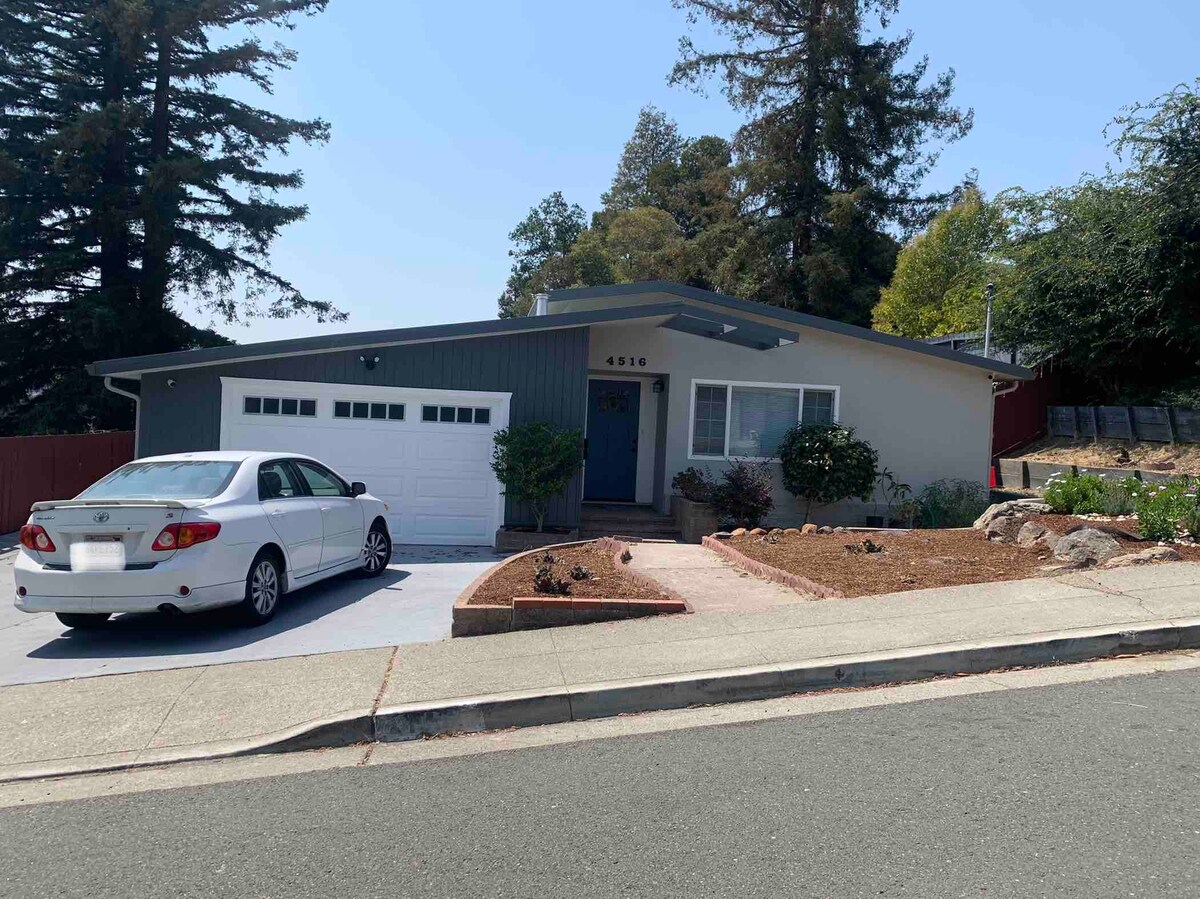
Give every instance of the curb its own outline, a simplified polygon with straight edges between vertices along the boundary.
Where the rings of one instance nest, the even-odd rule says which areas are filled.
[[[595,683],[569,687],[428,701],[335,716],[260,737],[225,743],[156,751],[131,762],[94,765],[35,764],[0,776],[1,783],[141,768],[183,762],[347,746],[372,742],[401,742],[436,737],[587,720],[633,713],[756,700],[835,689],[873,687],[1002,669],[1076,663],[1120,655],[1200,648],[1200,617],[1177,622],[1167,621],[1120,629],[1092,628],[1059,632],[1021,641],[999,640],[929,646],[910,650],[828,658],[802,663],[723,669],[675,676]]]

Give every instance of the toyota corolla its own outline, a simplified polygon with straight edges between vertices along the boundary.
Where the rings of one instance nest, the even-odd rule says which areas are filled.
[[[372,577],[383,572],[392,552],[384,502],[368,494],[362,482],[349,482],[314,458],[292,454],[260,452],[196,452],[139,459],[117,469],[70,500],[38,502],[20,533],[21,548],[15,563],[16,607],[27,612],[54,612],[63,624],[76,628],[99,627],[115,612],[190,612],[235,605],[247,624],[260,624],[272,618],[284,593],[351,570]]]

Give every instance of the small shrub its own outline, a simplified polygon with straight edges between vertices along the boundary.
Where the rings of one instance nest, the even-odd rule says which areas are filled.
[[[545,552],[541,557],[534,576],[534,588],[536,593],[547,595],[568,595],[570,591],[570,582],[555,576],[554,565],[560,560],[549,552]]]
[[[550,500],[563,493],[582,463],[582,434],[577,430],[565,431],[545,422],[525,422],[495,432],[491,466],[497,478],[504,485],[504,494],[514,500],[528,505],[535,519],[537,532],[542,532]]]
[[[632,559],[632,553],[627,549],[622,552],[620,557],[620,561],[624,564],[628,564]]]
[[[1141,488],[1141,482],[1130,476],[1118,481],[1105,481],[1103,496],[1101,500],[1101,512],[1106,515],[1115,516],[1132,514],[1135,509],[1134,495]]]
[[[573,580],[578,581],[587,580],[593,578],[593,572],[585,566],[577,565],[570,570],[570,576]]]
[[[839,425],[801,424],[790,429],[779,444],[784,488],[804,502],[804,523],[808,520],[813,505],[823,506],[853,497],[869,502],[874,492],[877,479],[878,453],[865,441],[855,438],[853,429]]]
[[[970,527],[989,504],[989,491],[982,483],[960,479],[941,479],[926,486],[916,499],[917,513],[916,518],[918,526],[924,528],[941,528]]]
[[[764,463],[751,463],[741,459],[732,461],[713,490],[711,501],[723,521],[750,528],[756,527],[773,507],[773,501],[769,471]]]
[[[1184,491],[1190,494],[1192,498],[1182,518],[1182,524],[1187,533],[1194,538],[1200,539],[1200,497],[1197,497],[1197,488],[1194,484],[1189,491]]]
[[[1140,533],[1143,538],[1158,541],[1174,540],[1178,535],[1180,521],[1193,512],[1197,502],[1196,484],[1188,478],[1183,478],[1160,484],[1142,484],[1134,498]]]
[[[711,473],[707,468],[701,469],[693,466],[685,469],[677,474],[672,481],[672,488],[686,499],[694,502],[705,503],[711,502],[716,483]]]
[[[1052,511],[1063,514],[1094,514],[1102,511],[1105,492],[1105,482],[1101,477],[1089,474],[1055,474],[1048,479],[1043,499],[1050,505]]]

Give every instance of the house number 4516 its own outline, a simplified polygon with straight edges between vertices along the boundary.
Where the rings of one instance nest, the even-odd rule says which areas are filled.
[[[645,367],[647,363],[646,357],[620,356],[609,356],[606,361],[609,366],[628,366]]]

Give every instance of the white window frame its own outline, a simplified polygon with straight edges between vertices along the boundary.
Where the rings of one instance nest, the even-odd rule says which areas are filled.
[[[689,398],[689,423],[687,439],[687,457],[689,461],[729,461],[737,459],[759,462],[780,462],[779,457],[740,456],[729,454],[733,388],[740,387],[797,390],[797,421],[802,422],[804,390],[833,392],[833,423],[840,423],[840,386],[832,385],[737,381],[708,378],[691,379]],[[721,455],[698,455],[693,452],[697,386],[720,386],[726,388],[726,412],[724,445],[725,453]]]

